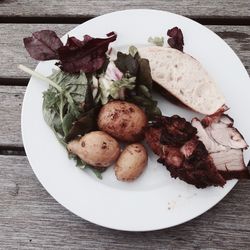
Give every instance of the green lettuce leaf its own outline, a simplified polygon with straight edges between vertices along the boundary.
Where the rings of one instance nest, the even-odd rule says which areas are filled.
[[[149,37],[148,40],[148,42],[157,46],[163,46],[164,44],[164,37]]]

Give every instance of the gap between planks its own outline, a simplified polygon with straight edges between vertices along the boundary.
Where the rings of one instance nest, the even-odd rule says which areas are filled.
[[[27,86],[30,79],[31,78],[0,78],[0,86]]]
[[[26,155],[25,151],[23,147],[22,147],[6,146],[0,146],[0,157],[1,155],[16,156],[26,156]]]
[[[59,23],[64,24],[80,24],[85,22],[93,18],[95,18],[95,16],[78,17],[54,17],[40,16],[42,17],[34,16],[28,16],[24,17],[18,16],[14,17],[8,16],[1,16],[0,19],[0,23],[21,23],[25,24],[29,23],[46,24],[52,23],[55,24]],[[239,17],[241,18],[215,16],[209,17],[202,17],[188,16],[189,15],[185,16],[203,25],[227,25],[242,26],[246,26],[250,25],[250,18],[248,17]]]

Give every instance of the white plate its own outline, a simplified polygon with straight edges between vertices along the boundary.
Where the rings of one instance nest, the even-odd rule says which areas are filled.
[[[212,187],[201,190],[178,180],[172,179],[164,167],[156,162],[157,158],[151,152],[147,169],[140,178],[132,183],[124,183],[116,181],[112,167],[103,174],[103,180],[99,180],[90,172],[78,169],[73,161],[69,160],[66,151],[58,142],[53,133],[43,120],[42,111],[42,92],[46,90],[48,86],[43,82],[32,77],[27,88],[23,104],[22,115],[22,132],[25,149],[30,163],[37,177],[48,192],[61,204],[75,214],[89,221],[109,228],[132,231],[146,231],[167,228],[187,221],[203,213],[220,201],[236,184],[236,180],[229,181],[224,188],[216,188]],[[250,143],[250,120],[247,115],[249,104],[250,83],[248,75],[242,63],[229,46],[214,33],[205,27],[187,18],[167,12],[152,10],[126,10],[112,13],[97,17],[78,26],[67,34],[81,38],[85,34],[98,37],[102,36],[111,31],[117,32],[119,38],[111,45],[115,47],[122,47],[130,45],[146,44],[149,36],[166,36],[167,29],[177,26],[181,28],[184,34],[185,44],[184,50],[200,61],[219,85],[226,97],[227,103],[231,108],[229,113],[235,118],[235,124],[243,134],[246,140]],[[158,96],[160,107],[166,115],[178,114],[189,119],[197,115],[175,106]],[[50,74],[54,61],[39,63],[36,70],[46,75]],[[245,156],[249,161],[249,150]]]

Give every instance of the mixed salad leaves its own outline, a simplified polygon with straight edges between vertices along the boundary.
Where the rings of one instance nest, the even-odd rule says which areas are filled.
[[[106,38],[94,38],[86,34],[81,41],[75,37],[68,37],[65,46],[53,30],[42,30],[42,31],[34,32],[31,37],[24,38],[24,45],[32,58],[42,61],[54,59],[59,60],[55,63],[60,69],[54,69],[50,76],[46,77],[24,66],[20,65],[20,69],[43,80],[49,84],[49,88],[43,93],[43,115],[46,122],[51,128],[62,145],[66,147],[68,142],[93,130],[97,130],[97,123],[96,118],[101,106],[113,99],[125,100],[134,103],[143,109],[150,121],[156,116],[161,114],[161,112],[152,96],[153,81],[148,60],[140,57],[136,47],[130,46],[128,53],[117,52],[115,60],[111,55],[115,53],[109,48],[110,43],[116,40],[117,36],[115,32],[108,33]],[[182,51],[184,42],[181,30],[176,27],[168,31],[169,38],[168,41],[169,45]],[[71,155],[76,161],[76,165],[82,168],[90,167],[100,179],[103,169],[97,169],[90,166],[77,157]],[[159,38],[150,38],[149,41],[159,46],[164,45],[164,38]]]
[[[177,27],[173,27],[173,28],[168,30],[167,33],[167,34],[169,37],[167,41],[168,45],[172,48],[174,48],[178,50],[183,52],[184,40],[183,34],[181,29]],[[162,35],[161,37],[150,37],[148,38],[148,42],[153,44],[157,46],[164,46],[164,43],[165,39]]]

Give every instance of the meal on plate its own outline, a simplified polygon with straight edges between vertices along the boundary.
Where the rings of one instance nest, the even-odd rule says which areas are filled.
[[[234,126],[234,120],[224,112],[228,110],[224,96],[213,79],[198,61],[191,56],[183,52],[184,40],[181,29],[175,27],[167,31],[168,39],[161,37],[150,37],[148,46],[138,48],[130,46],[127,54],[110,47],[110,43],[114,42],[118,35],[114,32],[108,33],[106,38],[94,38],[86,34],[82,40],[75,37],[68,37],[65,45],[54,31],[44,30],[32,33],[32,37],[24,38],[24,44],[31,57],[37,60],[43,61],[55,59],[57,67],[48,78],[20,64],[20,69],[43,80],[49,84],[49,88],[43,93],[43,116],[57,138],[67,150],[70,158],[74,159],[80,168],[91,168],[100,179],[103,171],[113,165],[116,177],[121,181],[132,181],[139,177],[147,166],[148,154],[143,142],[147,143],[150,149],[159,157],[158,162],[164,165],[172,177],[179,179],[200,188],[211,186],[224,186],[227,180],[234,179],[249,179],[250,175],[243,158],[243,152],[248,146],[242,135]],[[203,119],[193,118],[190,122],[177,115],[172,116],[162,115],[157,103],[152,96],[153,89],[158,91],[169,100],[176,104],[204,115]]]

